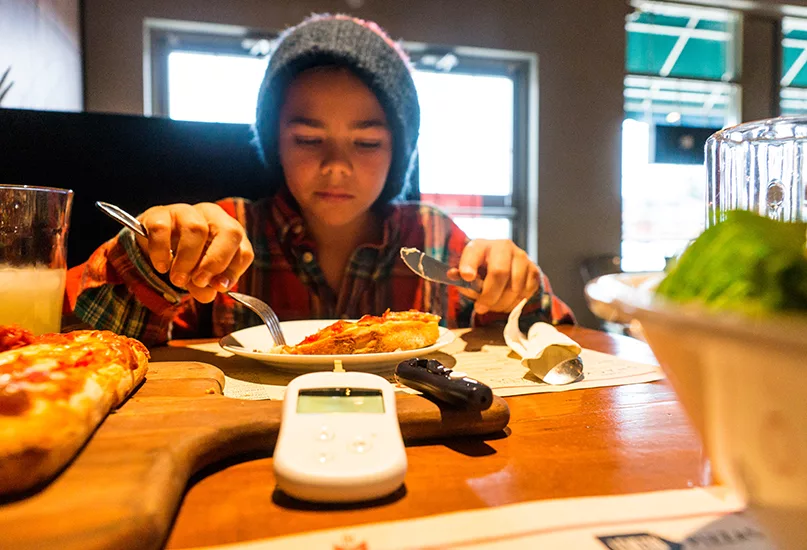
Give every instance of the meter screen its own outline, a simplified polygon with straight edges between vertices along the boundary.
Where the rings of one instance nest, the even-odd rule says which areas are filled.
[[[385,409],[381,390],[356,388],[312,388],[308,389],[301,389],[298,394],[297,407],[297,412],[304,414],[315,413],[319,414],[326,413],[374,413],[383,414]]]

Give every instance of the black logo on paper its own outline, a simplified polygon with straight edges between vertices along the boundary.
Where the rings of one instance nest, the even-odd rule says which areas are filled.
[[[662,538],[648,533],[634,533],[601,537],[597,537],[600,542],[610,550],[679,550],[683,549],[683,545]]]
[[[680,542],[670,541],[656,535],[648,533],[637,533],[621,534],[596,537],[608,550],[760,550],[773,549],[765,535],[750,519],[741,513],[727,515],[718,519],[690,534]]]

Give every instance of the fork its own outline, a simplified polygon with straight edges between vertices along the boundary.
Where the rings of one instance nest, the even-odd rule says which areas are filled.
[[[286,346],[286,341],[281,328],[278,316],[268,304],[252,296],[236,292],[228,291],[225,293],[234,300],[240,303],[257,314],[262,320],[267,327],[276,345]]]
[[[257,298],[236,292],[228,291],[225,294],[257,314],[265,324],[276,345],[286,345],[286,341],[282,331],[278,317],[270,306]],[[147,238],[147,230],[138,219],[122,209],[109,203],[97,201],[96,206],[107,215],[141,236]]]

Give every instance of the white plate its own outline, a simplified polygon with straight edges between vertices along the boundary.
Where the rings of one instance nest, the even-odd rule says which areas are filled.
[[[290,370],[305,372],[316,370],[331,370],[336,359],[341,360],[346,370],[376,370],[393,367],[399,362],[409,358],[424,356],[434,352],[454,341],[455,335],[446,328],[440,327],[438,340],[431,346],[412,350],[383,353],[337,355],[298,355],[269,353],[261,350],[265,350],[273,345],[273,341],[265,325],[259,325],[233,332],[220,340],[221,347],[234,354],[258,360],[268,364]],[[300,342],[306,337],[337,321],[334,320],[299,320],[280,323],[286,341],[291,344]]]

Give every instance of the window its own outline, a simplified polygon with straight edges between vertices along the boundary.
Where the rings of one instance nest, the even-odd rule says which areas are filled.
[[[624,89],[625,119],[623,123],[622,193],[623,206],[622,269],[626,271],[663,270],[668,259],[676,255],[703,230],[705,221],[705,191],[706,175],[703,166],[703,148],[707,137],[715,131],[739,121],[739,87],[732,83],[736,78],[737,16],[725,10],[693,8],[654,2],[639,2],[626,22],[626,75]]]
[[[531,54],[463,48],[435,48],[422,44],[405,44],[415,67],[414,77],[421,105],[421,128],[419,144],[419,184],[421,200],[435,204],[451,215],[458,225],[472,238],[511,238],[535,256],[537,226],[536,211],[528,212],[526,206],[535,195],[536,168],[528,156],[530,136],[535,134],[538,123],[526,114],[535,108],[536,57]],[[209,26],[202,29],[186,23],[148,21],[147,25],[149,73],[147,113],[178,119],[213,122],[253,123],[259,85],[265,71],[272,36],[238,29]]]
[[[807,63],[807,20],[785,16],[782,21],[782,56],[780,100],[780,111],[782,115],[807,115],[807,71],[805,67]]]
[[[807,71],[805,67],[807,63],[807,19],[785,17],[782,21],[782,57],[780,99],[780,114],[784,116],[807,116]],[[807,220],[807,199],[803,206],[803,215]]]
[[[167,55],[168,89],[168,117],[177,120],[188,120],[210,122],[253,123],[255,119],[255,108],[259,88],[267,63],[267,59],[247,56],[184,51],[173,51]]]

